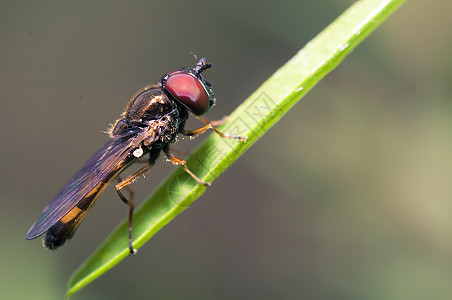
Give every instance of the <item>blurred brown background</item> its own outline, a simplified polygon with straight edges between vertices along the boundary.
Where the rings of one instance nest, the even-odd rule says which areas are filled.
[[[413,1],[408,2],[298,104],[211,187],[199,201],[161,231],[134,257],[130,257],[77,295],[73,299],[176,299],[324,298],[345,299],[450,299],[452,295],[452,84],[451,1]],[[0,253],[0,296],[4,299],[62,299],[68,277],[126,215],[126,209],[111,188],[107,190],[70,242],[56,252],[44,251],[39,240],[25,242],[25,234],[45,206],[65,183],[107,139],[102,132],[118,117],[131,95],[146,84],[158,81],[161,76],[182,66],[193,66],[195,61],[190,51],[207,58],[214,66],[205,76],[214,87],[218,100],[209,117],[213,119],[229,113],[282,64],[355,1],[266,1],[152,1],[98,1],[94,2],[4,1],[0,3],[0,51],[1,193],[0,226],[2,241]],[[133,185],[139,202],[174,168],[162,159],[150,175]],[[178,142],[174,147],[183,151],[194,149],[199,140]],[[195,121],[190,123],[191,128],[201,125]]]

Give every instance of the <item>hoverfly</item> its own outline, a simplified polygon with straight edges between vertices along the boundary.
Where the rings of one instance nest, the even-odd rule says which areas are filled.
[[[214,127],[218,123],[208,121],[200,116],[206,113],[215,103],[215,98],[211,86],[200,74],[211,67],[203,57],[193,69],[189,68],[172,72],[164,76],[158,84],[147,86],[132,97],[120,119],[115,122],[108,131],[110,139],[69,181],[48,205],[44,209],[40,217],[32,226],[26,236],[27,240],[35,239],[46,232],[43,242],[43,246],[50,249],[55,249],[61,246],[66,240],[71,238],[88,211],[106,188],[124,170],[137,161],[142,161],[146,157],[146,165],[119,182],[115,187],[120,199],[128,205],[128,228],[130,253],[135,253],[132,244],[132,218],[134,207],[133,192],[128,186],[137,178],[151,169],[162,150],[169,161],[175,165],[182,165],[187,173],[198,182],[206,186],[211,185],[201,180],[187,168],[185,160],[175,157],[170,151],[170,146],[176,139],[178,135],[195,136],[211,129],[222,137],[245,141],[246,138],[226,135]],[[190,112],[206,123],[201,128],[193,130],[185,130],[185,124]],[[121,191],[124,187],[129,194],[128,200]]]

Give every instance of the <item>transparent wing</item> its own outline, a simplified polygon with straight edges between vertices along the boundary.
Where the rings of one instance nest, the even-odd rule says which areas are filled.
[[[72,209],[91,191],[108,176],[117,165],[129,155],[134,148],[138,147],[150,132],[149,128],[144,129],[140,128],[126,136],[112,139],[103,146],[69,181],[47,206],[44,209],[41,215],[38,219],[32,226],[26,235],[26,239],[33,239],[41,235],[68,213]]]

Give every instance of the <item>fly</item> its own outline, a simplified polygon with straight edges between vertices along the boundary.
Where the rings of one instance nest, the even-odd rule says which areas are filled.
[[[195,130],[185,130],[185,124],[190,112],[199,117],[206,113],[215,103],[215,97],[211,86],[203,77],[201,73],[211,67],[203,57],[193,69],[189,68],[172,72],[164,76],[158,84],[148,86],[141,90],[132,97],[120,119],[115,122],[108,131],[110,139],[69,181],[48,205],[44,209],[41,215],[26,234],[26,240],[34,239],[46,233],[43,239],[43,246],[50,249],[56,249],[64,244],[66,239],[70,239],[91,207],[106,188],[116,177],[120,181],[115,187],[118,195],[123,202],[128,205],[128,246],[131,254],[137,253],[132,244],[132,218],[134,209],[133,192],[129,186],[137,178],[151,169],[161,152],[165,154],[169,161],[175,165],[182,165],[185,171],[199,183],[209,187],[210,183],[203,181],[190,171],[187,166],[185,160],[178,158],[171,153],[170,146],[176,139],[178,135],[195,136],[211,129],[222,137],[246,141],[245,137],[230,136],[222,133],[214,126],[221,122],[211,122],[201,118],[207,124]],[[145,160],[146,165],[121,181],[118,175],[135,162]],[[128,199],[122,194],[122,188],[129,192]]]

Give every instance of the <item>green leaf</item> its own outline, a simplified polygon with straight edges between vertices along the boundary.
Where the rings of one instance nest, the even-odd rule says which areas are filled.
[[[267,80],[245,101],[231,114],[226,124],[219,129],[230,135],[248,136],[248,140],[244,143],[236,140],[224,139],[212,133],[187,160],[190,170],[205,181],[212,182],[250,147],[320,80],[331,71],[356,47],[405,1],[403,0],[369,0],[356,2],[336,20],[318,35]],[[159,230],[194,202],[197,198],[203,194],[206,188],[195,181],[180,168],[174,171],[136,211],[133,222],[134,230],[134,247],[138,249],[143,245]],[[129,255],[127,236],[127,225],[124,221],[70,278],[67,295],[72,295],[107,271]]]

